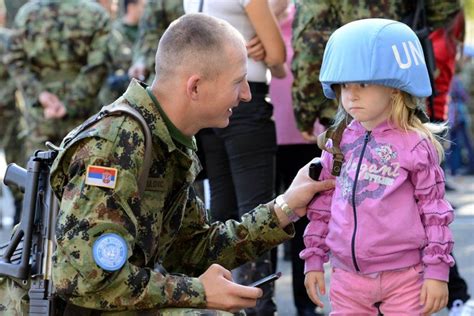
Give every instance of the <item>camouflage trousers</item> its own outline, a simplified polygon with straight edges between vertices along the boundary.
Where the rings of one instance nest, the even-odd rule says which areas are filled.
[[[0,307],[0,315],[4,316],[15,316],[28,315],[29,303],[28,290],[29,286],[28,282],[23,282],[6,277],[0,277]],[[244,312],[231,313],[225,311],[205,309],[181,308],[165,308],[163,309],[150,309],[152,310],[106,312],[95,311],[91,314],[96,315],[98,314],[110,316],[166,316],[222,316],[245,315]],[[86,310],[72,308],[66,307],[66,310],[59,315],[80,315]]]

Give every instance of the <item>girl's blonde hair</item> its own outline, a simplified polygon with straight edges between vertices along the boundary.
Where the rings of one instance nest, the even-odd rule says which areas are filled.
[[[399,90],[393,95],[391,101],[392,105],[388,120],[389,122],[393,124],[399,129],[406,131],[414,131],[428,138],[434,144],[440,163],[444,158],[444,149],[440,141],[447,130],[447,124],[423,123],[416,113],[417,108],[423,108],[424,104],[422,99],[413,96],[403,91]],[[333,126],[336,127],[342,124],[348,125],[352,119],[342,106],[340,95],[340,85],[334,86],[339,106]]]

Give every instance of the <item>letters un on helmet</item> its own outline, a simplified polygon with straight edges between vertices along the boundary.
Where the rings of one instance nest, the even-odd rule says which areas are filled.
[[[429,97],[432,92],[428,72],[421,45],[415,33],[406,25],[400,22],[386,19],[362,19],[347,24],[338,29],[331,35],[324,52],[323,61],[320,73],[320,78],[325,96],[331,99],[336,98],[335,93],[331,86],[335,84],[355,82],[375,84],[396,88],[418,97]]]

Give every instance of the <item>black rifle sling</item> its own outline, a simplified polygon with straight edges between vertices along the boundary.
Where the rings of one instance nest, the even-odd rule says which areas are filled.
[[[135,109],[130,106],[124,104],[114,105],[112,104],[107,106],[102,107],[101,111],[88,119],[81,125],[70,133],[64,141],[63,148],[64,148],[82,132],[86,130],[105,117],[110,116],[114,116],[129,115],[139,122],[145,138],[145,154],[142,169],[138,181],[138,185],[140,196],[142,197],[145,190],[149,172],[152,162],[152,137],[151,132],[143,116]]]

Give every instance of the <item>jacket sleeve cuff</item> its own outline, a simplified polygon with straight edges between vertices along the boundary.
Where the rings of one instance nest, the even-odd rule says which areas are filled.
[[[304,274],[305,274],[312,271],[324,271],[323,264],[324,263],[322,258],[318,256],[312,256],[310,257],[305,259],[305,263]]]
[[[443,281],[448,282],[449,278],[449,265],[444,263],[439,263],[441,264],[434,265],[430,264],[425,266],[424,277],[424,279],[431,279]]]
[[[158,298],[157,304],[165,293],[166,298],[162,301],[164,307],[200,308],[206,308],[206,300],[204,288],[198,278],[193,278],[182,275],[170,275],[164,276],[159,273],[153,271],[150,280],[149,289],[151,293],[150,297],[154,297]]]

